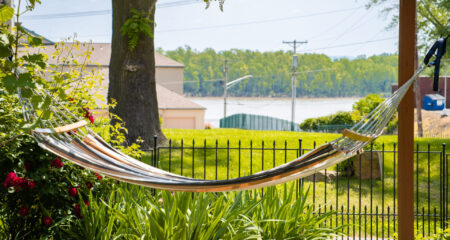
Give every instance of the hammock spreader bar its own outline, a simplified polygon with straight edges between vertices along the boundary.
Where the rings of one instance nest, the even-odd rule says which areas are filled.
[[[82,120],[77,122],[63,126],[58,127],[51,129],[45,129],[39,128],[32,130],[32,132],[48,134],[57,133],[62,133],[76,130],[76,129],[87,126],[88,124],[88,122],[86,120]]]
[[[343,135],[344,136],[357,141],[364,142],[370,142],[374,140],[374,138],[369,136],[362,135],[348,129],[344,129],[342,133]]]

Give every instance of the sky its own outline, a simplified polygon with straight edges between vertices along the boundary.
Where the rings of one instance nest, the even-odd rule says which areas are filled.
[[[155,47],[167,50],[188,46],[199,51],[209,48],[217,50],[246,49],[263,51],[292,50],[291,46],[281,43],[285,41],[307,41],[307,43],[299,45],[297,49],[298,53],[322,53],[336,57],[355,57],[361,55],[368,56],[385,53],[396,53],[398,45],[398,29],[385,30],[390,18],[382,15],[379,8],[365,9],[366,0],[322,0],[318,1],[304,0],[226,0],[223,12],[219,8],[216,1],[207,10],[203,0],[158,0],[156,12]],[[58,41],[75,34],[80,41],[111,42],[112,26],[111,0],[44,0],[34,10],[23,15],[20,21],[29,29],[53,41]]]

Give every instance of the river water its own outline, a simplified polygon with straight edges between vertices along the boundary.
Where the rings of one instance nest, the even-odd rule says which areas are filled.
[[[291,120],[291,99],[285,98],[227,98],[227,116],[228,116],[238,113],[243,113],[261,115],[274,117],[287,120]],[[323,116],[341,111],[348,111],[352,110],[352,105],[360,98],[316,98],[312,99],[296,99],[295,118],[295,122],[300,123],[308,118]],[[206,108],[205,117],[205,123],[209,123],[214,127],[219,127],[219,121],[224,115],[224,103],[223,98],[191,98],[189,99],[199,104]]]

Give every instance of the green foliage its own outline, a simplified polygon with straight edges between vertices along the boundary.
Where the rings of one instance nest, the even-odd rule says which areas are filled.
[[[283,196],[274,188],[268,188],[263,195],[258,191],[249,191],[226,193],[171,193],[167,191],[158,191],[154,195],[150,189],[132,185],[123,184],[115,188],[109,199],[97,202],[91,198],[92,205],[82,208],[83,219],[74,223],[66,229],[68,237],[75,239],[113,239],[117,238],[136,239],[276,239],[332,239],[338,236],[340,227],[334,228],[326,227],[323,223],[332,216],[333,211],[319,216],[310,205],[306,203],[307,192],[301,192],[297,200],[292,186]]]
[[[14,9],[12,8],[7,5],[3,5],[1,6],[0,7],[0,23],[4,23],[8,21],[9,20],[11,20],[14,14]]]
[[[89,110],[96,107],[95,100],[104,100],[98,91],[103,78],[97,68],[86,67],[94,64],[89,61],[93,49],[88,47],[89,51],[81,53],[77,51],[83,43],[70,39],[70,44],[62,42],[51,47],[56,51],[50,56],[40,53],[27,52],[29,46],[41,48],[42,42],[40,38],[33,37],[20,26],[12,29],[0,24],[0,172],[0,235],[0,239],[35,239],[46,238],[65,239],[60,228],[80,219],[79,204],[83,205],[89,194],[97,198],[105,198],[115,182],[65,161],[41,149],[29,134],[29,130],[53,118],[53,114],[49,107],[56,100],[80,119],[90,116]],[[24,121],[21,107],[17,92],[29,102],[39,117],[32,122]],[[140,156],[139,144],[128,146],[119,141],[110,140],[111,144],[116,146],[133,156]],[[119,130],[126,131],[122,123],[109,128],[114,139],[122,139],[123,135]],[[94,129],[109,124],[109,118],[92,124]],[[29,0],[26,9],[31,11],[39,1]],[[45,89],[49,96],[42,97],[34,92]],[[49,58],[55,58],[56,65],[47,64]]]
[[[328,125],[343,125],[354,124],[355,122],[350,112],[346,112],[340,111],[340,112],[322,117],[314,118],[310,118],[305,120],[299,125],[302,130],[317,130],[319,126]]]
[[[232,60],[228,70],[229,81],[250,74],[254,76],[235,85],[228,92],[229,96],[254,97],[258,96],[275,97],[290,96],[291,90],[291,70],[292,52],[277,51],[273,52],[264,52],[235,49],[217,52],[213,49],[206,49],[200,52],[186,47],[170,51],[159,51],[168,57],[182,63],[186,66],[184,73],[184,93],[195,96],[223,96],[223,86],[219,83],[224,79],[223,64],[220,59],[227,58]],[[387,93],[391,91],[391,84],[397,81],[397,56],[385,54],[377,56],[366,57],[350,60],[344,58],[331,60],[328,56],[321,54],[303,54],[298,56],[300,64],[297,77],[297,97],[336,97],[363,96],[373,93]]]
[[[422,236],[422,234],[416,231],[415,234],[414,239],[417,240],[450,240],[450,228],[448,228],[444,230],[438,228],[437,233],[436,233],[430,236],[425,236],[427,237]],[[392,239],[399,239],[398,237],[398,233],[394,233],[393,236],[394,238]]]
[[[322,117],[306,119],[299,125],[301,129],[306,130],[318,130],[318,127],[322,125],[345,125],[354,124],[358,122],[366,115],[371,112],[381,103],[385,100],[378,94],[368,94],[365,98],[361,99],[353,104],[352,109],[353,107],[353,112],[340,112]],[[389,133],[392,133],[393,129],[394,131],[396,127],[395,117],[388,123],[389,129]]]
[[[41,149],[35,142],[33,138],[25,134],[19,126],[23,123],[21,109],[17,97],[9,94],[0,88],[0,130],[1,134],[0,143],[0,177],[2,184],[0,188],[0,228],[0,239],[36,239],[47,235],[52,236],[58,235],[58,227],[68,219],[74,216],[74,207],[78,201],[87,200],[87,195],[89,191],[96,196],[101,196],[113,182],[109,180],[98,180],[96,175],[64,161],[58,165],[59,158]],[[27,186],[9,186],[6,176],[12,173],[17,176],[16,181],[24,182]],[[78,195],[73,197],[68,194],[69,188],[77,188]],[[50,226],[44,225],[43,221],[44,217],[49,217],[53,220]],[[91,190],[87,187],[88,183],[93,184]],[[14,137],[18,137],[11,142],[5,142]]]
[[[450,17],[450,5],[448,0],[421,0],[417,2],[417,25],[419,38],[418,39],[418,45],[422,50],[427,51],[431,44],[439,38],[448,36],[450,33],[450,27],[449,23]],[[399,6],[398,1],[388,0],[367,0],[367,8],[382,6],[382,10],[381,11],[385,17],[390,17],[391,21],[387,28],[389,29],[397,27],[399,18],[398,19]],[[448,56],[448,51],[445,56]],[[447,44],[450,44],[448,41]]]
[[[143,34],[153,39],[153,21],[149,17],[149,13],[139,11],[135,9],[132,9],[131,12],[132,16],[129,19],[128,18],[120,29],[121,34],[128,37],[128,46],[131,52],[134,50],[138,43],[140,35]]]
[[[358,111],[362,116],[364,116],[371,112],[381,103],[386,99],[382,98],[379,94],[369,94],[369,95],[353,104],[352,108],[354,111]]]

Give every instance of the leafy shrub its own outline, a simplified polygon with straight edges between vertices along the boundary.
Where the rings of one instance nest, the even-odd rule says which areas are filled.
[[[317,118],[313,118],[307,119],[299,125],[302,130],[318,130],[318,126],[323,125],[336,125],[355,124],[361,120],[365,116],[369,113],[373,111],[378,105],[385,100],[378,94],[369,94],[364,98],[354,103],[352,107],[354,111],[348,112],[340,112],[326,116]],[[397,120],[395,115],[388,124],[386,131],[388,133],[393,133],[397,126]]]
[[[40,148],[29,133],[31,128],[52,118],[53,113],[49,109],[51,98],[55,98],[69,110],[81,119],[85,117],[91,121],[93,128],[107,129],[108,132],[99,133],[112,144],[133,156],[139,156],[139,144],[128,146],[122,142],[124,124],[109,125],[109,119],[99,119],[95,120],[90,110],[95,107],[95,98],[102,98],[94,88],[101,85],[102,78],[97,69],[89,69],[85,66],[90,63],[91,48],[86,52],[77,54],[76,51],[82,43],[75,41],[69,45],[63,42],[55,45],[55,51],[51,56],[27,51],[25,42],[19,39],[27,39],[28,44],[38,48],[41,44],[41,39],[29,35],[20,25],[12,31],[1,23],[0,38],[7,41],[0,41],[0,183],[0,239],[33,239],[48,238],[65,239],[60,227],[82,218],[81,206],[89,204],[88,199],[89,194],[98,198],[105,199],[116,182],[110,179],[105,179],[100,175],[81,168],[51,154]],[[21,107],[17,94],[19,88],[24,100],[29,100],[39,117],[30,122],[24,121]],[[34,92],[43,88],[51,96],[42,98]],[[55,58],[61,64],[56,67],[47,64],[48,58]],[[0,6],[0,13],[10,7]],[[5,22],[4,15],[0,14],[0,22]],[[37,1],[31,0],[26,3],[34,5]],[[17,46],[20,51],[12,51]],[[28,5],[26,9],[33,10]]]
[[[114,181],[102,179],[100,176],[82,169],[59,158],[41,149],[30,135],[21,132],[22,113],[16,97],[8,94],[2,90],[0,85],[0,109],[6,113],[1,115],[0,120],[1,139],[0,152],[0,177],[2,184],[0,188],[0,232],[2,239],[35,239],[47,235],[58,235],[57,227],[70,217],[77,217],[76,205],[80,201],[87,200],[88,191],[97,196],[102,196]]]
[[[352,108],[355,112],[356,110],[363,116],[364,116],[371,112],[373,110],[381,103],[384,101],[384,97],[383,99],[380,94],[370,94],[365,97],[366,98],[361,99],[353,104]]]
[[[80,239],[112,239],[116,238],[137,239],[261,239],[333,239],[338,236],[341,227],[331,228],[322,224],[332,216],[333,212],[319,215],[306,202],[308,192],[300,193],[299,198],[295,200],[294,185],[282,195],[274,187],[266,189],[263,196],[260,191],[249,191],[225,193],[172,193],[168,191],[158,191],[153,195],[151,189],[121,183],[120,186],[116,186],[107,201],[96,201],[91,198],[89,207],[82,206],[81,211],[84,217],[79,221],[74,222],[66,228],[67,238]]]
[[[317,130],[319,126],[328,125],[337,125],[354,124],[355,122],[351,113],[352,112],[345,112],[341,111],[337,113],[325,116],[316,118],[313,118],[307,119],[299,125],[302,130]]]

